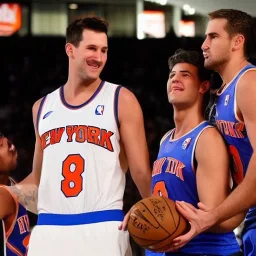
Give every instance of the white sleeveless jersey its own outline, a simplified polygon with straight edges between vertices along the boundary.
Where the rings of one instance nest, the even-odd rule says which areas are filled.
[[[62,87],[48,95],[43,99],[38,112],[38,130],[41,140],[43,151],[43,159],[40,184],[39,186],[38,207],[39,213],[74,214],[103,210],[114,209],[122,209],[123,205],[123,197],[125,185],[125,173],[121,168],[119,159],[120,147],[119,143],[120,139],[118,127],[118,97],[120,86],[102,81],[99,87],[92,97],[85,103],[79,106],[71,106],[65,101]]]

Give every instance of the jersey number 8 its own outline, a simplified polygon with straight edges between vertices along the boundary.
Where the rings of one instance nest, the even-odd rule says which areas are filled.
[[[63,161],[62,170],[62,175],[65,179],[61,181],[61,189],[63,193],[66,197],[74,197],[78,196],[83,189],[83,179],[82,174],[84,171],[84,160],[80,154],[75,154],[73,155],[68,155],[66,159]]]

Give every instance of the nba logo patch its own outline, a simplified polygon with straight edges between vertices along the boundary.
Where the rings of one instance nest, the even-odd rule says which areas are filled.
[[[95,110],[95,114],[98,115],[103,115],[104,109],[104,105],[98,105]]]
[[[228,95],[226,95],[225,99],[224,106],[227,106],[229,101],[230,96]]]
[[[189,144],[191,140],[191,138],[187,138],[183,143],[182,145],[182,149],[185,150]]]

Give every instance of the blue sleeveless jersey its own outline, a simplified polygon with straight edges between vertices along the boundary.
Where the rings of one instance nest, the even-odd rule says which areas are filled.
[[[241,121],[240,121],[236,115],[236,87],[237,83],[243,74],[247,71],[251,69],[255,69],[256,67],[250,64],[243,68],[224,90],[217,94],[216,103],[216,114],[215,119],[218,130],[220,131],[228,145],[230,153],[232,157],[233,163],[233,172],[234,182],[237,184],[241,183],[247,170],[249,162],[253,152],[246,130],[245,124]],[[249,209],[245,222],[245,228],[256,228],[256,207]]]
[[[196,208],[199,201],[197,190],[195,170],[196,172],[195,152],[196,144],[199,137],[203,130],[210,127],[207,122],[203,122],[187,134],[178,139],[171,139],[174,131],[172,131],[163,138],[158,155],[156,162],[155,160],[152,176],[152,189],[155,195],[163,195],[175,201],[185,201],[191,204]],[[196,237],[179,250],[179,252],[191,254],[202,254],[229,255],[238,251],[239,251],[239,246],[233,232],[220,234],[212,233],[208,233],[204,232]],[[165,253],[168,255],[176,254],[178,253]]]
[[[6,232],[5,236],[6,244],[6,256],[25,256],[27,252],[28,245],[30,234],[30,229],[29,220],[26,209],[20,204],[16,201],[15,196],[14,199],[16,203],[16,215],[13,221],[13,223],[9,229],[10,230],[5,230]]]

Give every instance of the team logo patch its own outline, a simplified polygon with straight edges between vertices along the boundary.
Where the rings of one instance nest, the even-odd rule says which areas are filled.
[[[226,95],[225,99],[224,106],[227,106],[229,101],[230,95]]]
[[[188,146],[190,144],[191,138],[187,138],[183,143],[182,145],[182,149],[185,150]]]
[[[95,110],[95,114],[98,115],[103,115],[104,111],[104,105],[98,105]]]
[[[43,117],[43,119],[47,118],[49,115],[53,113],[53,111],[50,111],[46,113]]]

